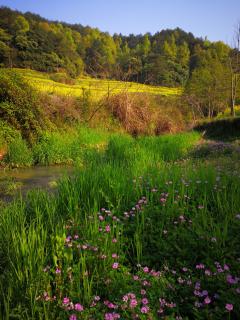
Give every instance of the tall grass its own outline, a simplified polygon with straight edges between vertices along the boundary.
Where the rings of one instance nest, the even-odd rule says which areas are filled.
[[[0,305],[3,319],[105,319],[157,319],[161,317],[168,319],[237,319],[239,312],[239,252],[240,244],[238,235],[240,202],[239,177],[212,167],[186,160],[187,152],[199,137],[192,133],[174,136],[134,139],[128,136],[113,136],[103,152],[92,151],[84,157],[84,166],[76,169],[76,173],[72,178],[66,177],[59,183],[58,193],[54,196],[41,192],[30,192],[25,200],[21,199],[3,209],[0,218]]]

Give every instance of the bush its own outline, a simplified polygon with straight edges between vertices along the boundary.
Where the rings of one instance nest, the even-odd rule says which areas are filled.
[[[106,102],[110,111],[111,111],[114,117],[118,119],[127,132],[133,135],[149,135],[153,134],[158,135],[168,133],[176,133],[183,130],[185,126],[185,122],[184,118],[186,118],[185,112],[180,102],[176,99],[165,97],[160,98],[156,96],[145,93],[130,93],[124,92],[111,97]]]
[[[109,108],[113,114],[121,123],[126,131],[132,135],[147,134],[151,133],[151,111],[153,102],[149,95],[143,93],[139,94],[139,93],[130,94],[126,92],[124,92],[113,96],[108,100],[108,104]]]
[[[36,93],[32,87],[21,77],[12,70],[1,69],[0,72],[0,117],[9,125],[18,130],[20,130],[23,138],[32,143],[34,139],[38,133],[44,125],[44,124],[38,103],[38,97]]]

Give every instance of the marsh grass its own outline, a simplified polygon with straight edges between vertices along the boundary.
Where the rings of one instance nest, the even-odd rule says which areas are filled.
[[[19,318],[24,319],[132,319],[157,319],[161,314],[167,319],[223,319],[227,317],[235,320],[240,311],[238,287],[239,265],[239,234],[240,221],[237,216],[240,206],[239,176],[203,163],[186,158],[199,137],[195,132],[174,136],[134,139],[128,136],[115,135],[111,137],[105,149],[100,152],[94,149],[83,158],[83,166],[77,167],[73,177],[64,177],[58,184],[58,192],[55,196],[42,192],[30,192],[25,200],[20,199],[2,209],[0,217],[0,292],[1,310],[3,319]],[[92,137],[88,136],[84,141],[99,143],[97,134]],[[233,305],[233,312],[227,311],[225,304]],[[143,304],[142,298],[147,298],[147,304]],[[210,304],[204,295],[206,290]]]

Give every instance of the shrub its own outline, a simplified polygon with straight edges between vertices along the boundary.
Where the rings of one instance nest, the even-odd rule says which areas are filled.
[[[7,123],[16,129],[21,131],[22,137],[26,139],[30,142],[33,142],[38,132],[40,131],[44,124],[38,103],[38,98],[36,93],[32,87],[21,77],[12,70],[1,69],[0,72],[0,117]]]
[[[153,102],[149,95],[142,93],[136,93],[132,94],[125,92],[112,96],[108,101],[109,108],[115,117],[120,121],[124,128],[127,132],[133,135],[146,134],[151,133],[151,111]]]

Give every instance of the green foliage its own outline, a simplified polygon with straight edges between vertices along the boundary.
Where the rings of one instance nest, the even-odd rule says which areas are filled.
[[[21,137],[20,132],[11,127],[7,122],[0,120],[0,148],[4,145],[11,142],[12,141],[16,138],[20,138]]]
[[[31,86],[25,81],[16,73],[11,70],[0,69],[0,115],[1,119],[17,130],[21,131],[23,137],[30,142],[32,142],[34,138],[40,130],[42,125],[42,116],[38,104],[38,100],[37,95]]]
[[[33,163],[33,158],[31,150],[28,147],[25,141],[19,137],[20,138],[16,138],[9,143],[8,146],[6,158],[6,163],[13,167],[22,167],[31,166]]]
[[[0,302],[0,310],[2,318],[65,319],[74,319],[74,314],[80,319],[108,319],[110,313],[114,318],[133,319],[137,313],[142,320],[159,318],[159,313],[167,319],[175,319],[179,317],[186,319],[237,319],[239,312],[239,286],[238,282],[239,268],[239,216],[238,211],[240,204],[239,177],[230,170],[219,170],[219,160],[216,168],[206,163],[193,162],[189,160],[181,161],[181,157],[186,156],[186,150],[194,146],[199,136],[193,133],[183,135],[134,139],[120,135],[113,137],[108,145],[105,153],[95,153],[86,157],[82,168],[77,169],[73,178],[66,177],[59,182],[58,192],[54,195],[43,192],[30,192],[24,200],[20,199],[2,209],[0,217]],[[88,130],[82,129],[88,141],[97,139],[96,132],[92,137]],[[225,304],[233,304],[233,311],[227,311]]]
[[[124,36],[115,34],[113,37],[96,29],[79,25],[73,25],[62,23],[55,23],[29,13],[24,14],[5,8],[0,8],[0,53],[3,65],[8,67],[13,66],[24,68],[26,67],[41,71],[53,72],[66,71],[73,79],[86,72],[91,76],[103,78],[114,78],[120,80],[125,80],[169,86],[180,86],[185,84],[189,77],[189,70],[193,68],[193,61],[197,46],[204,51],[213,50],[212,44],[194,37],[191,33],[187,33],[178,28],[174,30],[163,30],[153,35],[149,34]],[[228,54],[229,47],[219,42],[214,44],[216,53],[221,59]]]

